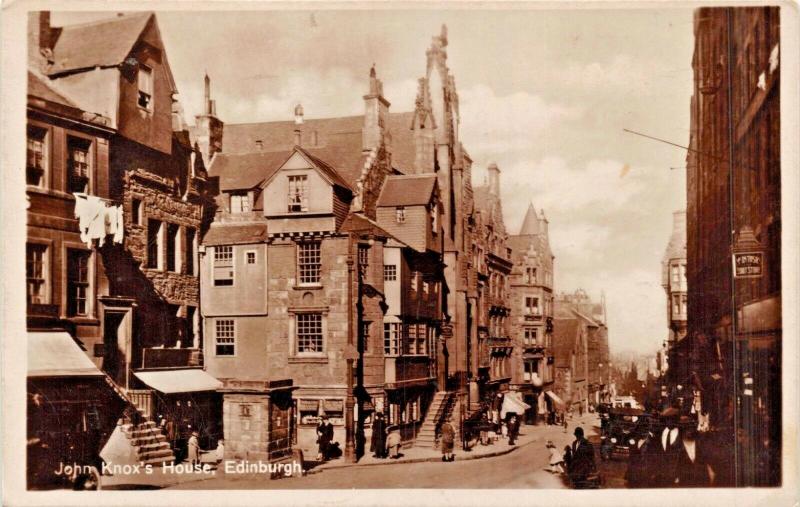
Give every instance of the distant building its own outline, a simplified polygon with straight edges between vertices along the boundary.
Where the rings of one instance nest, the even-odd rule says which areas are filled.
[[[509,245],[512,249],[514,264],[510,277],[509,299],[511,308],[510,331],[514,347],[512,358],[512,383],[524,396],[525,402],[532,406],[527,415],[527,420],[531,423],[542,420],[546,413],[558,408],[558,403],[552,397],[552,385],[554,380],[553,329],[553,287],[554,257],[550,249],[548,223],[543,210],[539,214],[532,203],[528,209],[519,233],[509,237]]]
[[[588,351],[588,333],[586,321],[576,316],[568,317],[563,318],[554,317],[553,328],[553,345],[554,365],[555,369],[553,390],[558,398],[563,400],[567,408],[571,408],[576,411],[581,410],[588,411],[588,366],[589,362]]]
[[[667,356],[663,358],[662,370],[667,371],[669,362],[674,362],[676,366],[686,364],[685,352],[683,357],[675,357],[675,361],[670,361],[669,354],[679,354],[678,344],[686,337],[687,327],[687,292],[686,269],[687,258],[686,243],[686,211],[675,211],[673,215],[673,230],[662,260],[662,285],[667,295],[667,322],[669,329],[668,339],[666,344]],[[686,379],[686,373],[676,372],[676,377]]]

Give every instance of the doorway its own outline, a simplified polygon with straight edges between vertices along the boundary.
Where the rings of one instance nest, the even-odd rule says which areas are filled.
[[[104,315],[103,337],[104,351],[102,368],[116,384],[127,388],[127,365],[128,359],[127,354],[130,343],[130,327],[129,310],[123,311],[115,311],[105,310]]]

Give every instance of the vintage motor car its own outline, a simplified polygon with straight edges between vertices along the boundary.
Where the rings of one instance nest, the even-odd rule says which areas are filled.
[[[650,415],[641,409],[622,407],[622,408],[610,408],[601,424],[601,433],[600,454],[602,459],[607,460],[620,456],[625,457],[629,455],[631,447],[635,444],[638,437],[648,431]]]

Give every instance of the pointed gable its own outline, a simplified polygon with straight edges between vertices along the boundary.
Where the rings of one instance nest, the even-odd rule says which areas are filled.
[[[520,236],[525,235],[535,235],[540,233],[539,218],[534,207],[532,203],[529,206],[519,233]]]

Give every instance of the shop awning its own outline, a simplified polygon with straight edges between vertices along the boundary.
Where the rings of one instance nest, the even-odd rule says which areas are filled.
[[[27,333],[28,345],[28,368],[27,377],[75,377],[104,376],[75,341],[68,332],[31,332]]]
[[[527,409],[531,408],[531,406],[523,401],[521,393],[517,392],[508,392],[504,394],[500,417],[505,418],[507,413],[511,412],[520,415],[524,414]]]
[[[215,391],[224,384],[203,370],[195,368],[196,369],[183,369],[134,372],[134,375],[151,388],[166,394],[209,391]]]
[[[557,404],[563,406],[565,405],[564,401],[552,391],[546,391],[546,394]]]

